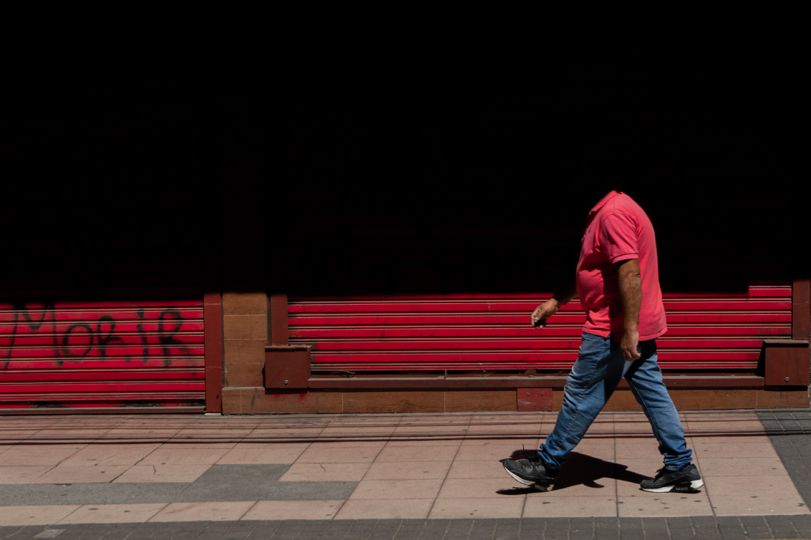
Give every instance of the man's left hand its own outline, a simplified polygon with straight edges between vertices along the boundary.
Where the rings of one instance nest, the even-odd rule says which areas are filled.
[[[630,330],[626,329],[620,343],[620,349],[621,349],[625,360],[631,361],[639,359],[641,355],[638,348],[639,340],[639,334],[638,330]]]

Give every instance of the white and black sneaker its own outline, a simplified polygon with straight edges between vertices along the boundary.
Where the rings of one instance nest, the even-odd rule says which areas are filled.
[[[672,492],[687,493],[693,493],[698,491],[704,484],[699,472],[695,465],[690,464],[677,471],[668,470],[664,468],[657,471],[655,478],[643,480],[640,485],[641,490],[649,492],[660,493]]]
[[[541,491],[548,491],[552,489],[556,475],[547,470],[539,460],[523,459],[504,459],[500,460],[506,471],[510,476],[518,482],[528,486],[532,486]]]

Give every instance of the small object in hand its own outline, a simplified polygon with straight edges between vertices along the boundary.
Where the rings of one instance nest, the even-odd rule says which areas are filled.
[[[546,325],[546,319],[542,318],[534,319],[533,317],[532,322],[532,326],[536,328],[541,327],[545,327]]]

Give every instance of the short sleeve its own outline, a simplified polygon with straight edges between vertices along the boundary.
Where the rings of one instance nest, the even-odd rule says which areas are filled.
[[[603,218],[599,232],[599,242],[601,250],[612,264],[626,260],[639,258],[639,238],[636,225],[630,216],[620,213],[611,213]]]

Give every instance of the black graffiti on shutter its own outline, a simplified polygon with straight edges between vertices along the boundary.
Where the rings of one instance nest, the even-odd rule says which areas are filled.
[[[60,354],[57,362],[60,367],[63,362],[63,358],[84,358],[92,351],[94,340],[94,332],[90,325],[83,323],[77,323],[69,326],[65,332],[62,338]],[[71,337],[76,330],[81,329],[85,329],[89,338],[89,342],[83,351],[77,354],[71,349]]]
[[[158,335],[164,357],[164,362],[168,367],[172,347],[180,349],[182,355],[189,355],[188,348],[181,342],[175,338],[176,334],[180,331],[183,321],[182,316],[179,310],[175,308],[167,308],[161,312],[158,325]],[[168,330],[164,325],[167,319],[174,322],[174,327]]]
[[[127,346],[125,339],[116,333],[117,322],[109,315],[102,315],[94,321],[73,323],[61,334],[56,333],[59,313],[52,302],[44,302],[41,308],[31,307],[30,303],[20,303],[14,305],[8,344],[4,353],[0,358],[0,370],[7,370],[13,357],[20,329],[26,327],[36,332],[46,324],[50,324],[53,355],[60,368],[66,359],[79,360],[87,357],[97,348],[102,359],[107,359],[108,348],[117,345]],[[181,311],[177,307],[164,308],[160,313],[157,326],[157,340],[166,366],[170,365],[173,350],[184,356],[190,355],[189,347],[178,338],[184,321]],[[150,342],[143,323],[147,322],[144,307],[137,307],[136,312],[139,319],[136,324],[142,351],[142,359],[147,362],[150,356]],[[86,336],[86,344],[78,340],[81,335]],[[132,361],[132,357],[126,355],[125,360]],[[32,311],[41,312],[35,316]]]
[[[140,322],[144,320],[144,308],[138,308],[136,311],[141,320],[137,324],[137,328],[141,337],[143,349],[143,360],[146,362],[148,359],[149,353],[149,349],[148,340],[143,328],[142,322]]]
[[[41,317],[35,321],[30,312],[28,306],[24,303],[18,303],[13,305],[14,319],[12,323],[12,331],[6,355],[2,362],[2,370],[6,370],[13,355],[18,329],[20,326],[20,314],[25,320],[23,324],[27,325],[31,330],[38,331],[46,321],[48,315],[51,315],[52,333],[52,340],[54,348],[58,357],[58,344],[56,334],[56,318],[54,304],[50,302],[44,302],[43,304]]]
[[[96,327],[96,338],[98,346],[102,359],[106,359],[107,348],[108,344],[124,344],[124,341],[121,337],[114,335],[116,324],[114,319],[108,315],[104,315],[99,318]],[[109,330],[105,331],[104,324],[109,324]],[[131,356],[126,358],[131,361]]]

